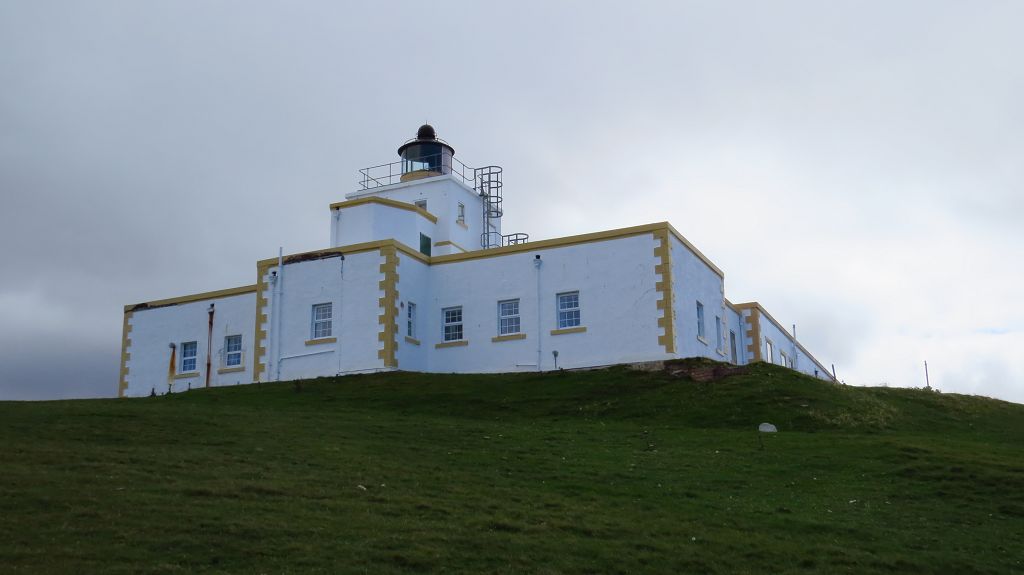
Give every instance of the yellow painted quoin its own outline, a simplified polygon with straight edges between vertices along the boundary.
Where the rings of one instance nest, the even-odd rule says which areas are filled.
[[[656,283],[656,290],[661,296],[656,305],[661,314],[657,321],[662,334],[658,336],[658,343],[664,347],[666,353],[676,353],[674,332],[675,320],[675,307],[673,299],[673,284],[670,234],[669,229],[665,227],[654,231],[653,235],[658,244],[653,251],[656,259],[655,274],[661,278]]]
[[[127,377],[129,373],[128,361],[130,360],[130,349],[131,342],[130,335],[132,328],[130,322],[133,312],[126,309],[124,313],[122,339],[122,346],[121,361],[118,391],[118,397],[124,397],[128,385],[127,381]]]
[[[396,354],[397,350],[397,327],[396,322],[398,315],[398,294],[397,285],[399,277],[398,272],[399,261],[397,249],[394,245],[380,247],[380,254],[384,261],[379,266],[379,270],[383,277],[379,282],[379,289],[385,294],[378,300],[381,311],[379,318],[380,330],[378,334],[378,340],[384,345],[378,352],[378,359],[382,359],[384,367],[394,368],[398,366]]]

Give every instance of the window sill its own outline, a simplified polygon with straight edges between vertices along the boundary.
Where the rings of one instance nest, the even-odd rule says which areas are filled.
[[[327,337],[325,338],[318,338],[306,340],[304,345],[309,346],[322,344],[333,343],[337,342],[337,337]]]
[[[200,377],[200,373],[197,371],[192,372],[188,372],[175,374],[173,378],[176,379],[186,379]]]
[[[222,374],[240,372],[245,371],[245,366],[236,366],[234,367],[229,367],[219,368],[217,371],[218,374]]]
[[[404,336],[404,341],[413,345],[419,346],[421,343],[419,340],[408,336]]]
[[[468,225],[463,221],[456,221],[456,224],[463,228],[468,230]]]
[[[720,349],[716,349],[716,353],[720,356],[723,357],[727,357],[727,355],[725,351]]]
[[[435,344],[435,348],[442,348],[459,347],[468,346],[468,340],[458,340],[452,341],[439,343]]]
[[[516,333],[514,334],[510,334],[493,337],[491,339],[492,342],[498,342],[518,340],[526,339],[526,333]]]
[[[551,330],[549,335],[560,335],[578,333],[583,333],[587,331],[587,328],[584,326],[579,326],[575,327],[567,328]]]
[[[697,336],[697,340],[707,346],[709,345],[707,339],[703,337],[699,336]]]

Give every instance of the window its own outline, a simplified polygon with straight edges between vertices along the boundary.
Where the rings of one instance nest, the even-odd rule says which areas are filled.
[[[224,367],[236,367],[242,364],[242,335],[232,335],[225,337],[224,352]]]
[[[499,324],[498,335],[506,335],[519,333],[521,328],[519,309],[519,299],[498,302],[498,308]]]
[[[419,251],[427,256],[431,256],[431,238],[421,233],[420,234],[420,247]]]
[[[413,203],[416,207],[426,211],[427,207],[427,201],[425,200],[418,200]]]
[[[416,335],[416,304],[412,302],[407,302],[407,336],[415,339]]]
[[[700,301],[696,302],[697,318],[697,334],[698,338],[702,339],[706,339],[705,325],[704,310],[704,306]]]
[[[780,352],[780,364],[786,367],[789,367],[789,359],[786,353],[781,351]]]
[[[731,355],[732,363],[738,365],[738,355],[736,339],[736,335],[734,331],[730,330],[729,334]]]
[[[443,318],[444,322],[443,333],[443,338],[444,342],[463,340],[462,306],[443,309]]]
[[[769,363],[775,363],[774,356],[774,346],[771,340],[765,339],[766,351],[766,358]]]
[[[326,338],[332,336],[332,303],[321,303],[312,306],[312,339]]]
[[[197,341],[192,341],[190,342],[183,342],[181,345],[181,361],[180,372],[183,373],[197,372]]]
[[[721,351],[722,349],[723,340],[722,333],[722,325],[720,317],[716,315],[715,319],[716,325],[716,344],[715,349]]]
[[[457,222],[464,223],[465,219],[465,205],[459,201],[457,209]]]
[[[557,314],[558,329],[564,329],[581,325],[581,320],[579,298],[579,291],[575,291],[557,294],[557,304],[558,316]]]

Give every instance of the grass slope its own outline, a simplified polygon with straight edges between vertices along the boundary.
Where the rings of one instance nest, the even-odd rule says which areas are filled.
[[[981,398],[908,390],[833,386],[773,366],[757,365],[750,373],[707,384],[620,369],[570,373],[462,376],[397,373],[306,381],[298,394],[291,384],[261,384],[142,399],[0,404],[0,571],[20,573],[194,573],[393,573],[442,571],[456,573],[1024,573],[1024,406]],[[765,420],[780,427],[760,448],[755,426]]]

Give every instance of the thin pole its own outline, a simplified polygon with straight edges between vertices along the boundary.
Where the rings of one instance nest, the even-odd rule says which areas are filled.
[[[930,389],[930,382],[928,370],[928,365],[926,359],[924,362],[924,367],[926,379],[926,389]]]

